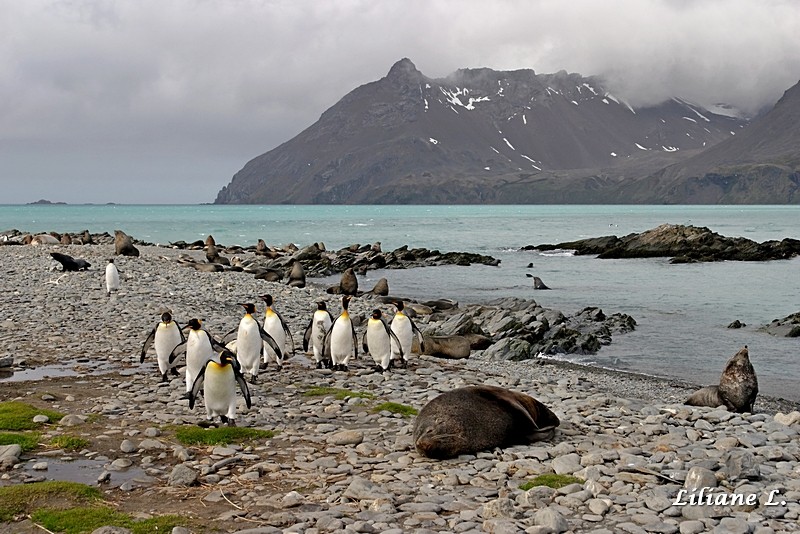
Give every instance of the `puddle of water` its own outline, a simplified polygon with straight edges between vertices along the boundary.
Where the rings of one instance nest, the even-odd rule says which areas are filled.
[[[114,369],[114,364],[108,363],[98,366],[88,367],[83,363],[73,362],[68,364],[46,365],[16,371],[0,372],[0,381],[7,382],[35,381],[50,378],[80,376],[88,374],[97,374],[110,372]]]
[[[97,479],[105,470],[111,474],[110,480],[102,486],[116,488],[128,481],[132,481],[135,485],[148,485],[154,482],[154,478],[147,475],[142,468],[132,467],[121,470],[112,470],[106,468],[111,462],[81,458],[69,461],[51,458],[32,458],[24,466],[24,471],[32,477],[44,477],[48,480],[76,482],[88,485],[98,485]],[[48,470],[35,470],[31,468],[39,462],[47,462]]]

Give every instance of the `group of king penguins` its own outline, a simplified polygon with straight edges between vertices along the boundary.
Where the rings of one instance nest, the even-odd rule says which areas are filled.
[[[193,409],[198,395],[203,392],[207,418],[210,423],[217,415],[225,425],[235,426],[237,401],[236,388],[241,390],[247,407],[251,408],[251,398],[245,375],[249,375],[250,384],[258,384],[258,373],[273,363],[280,371],[284,361],[295,351],[290,329],[281,314],[273,308],[274,298],[268,294],[260,297],[266,304],[263,326],[256,317],[256,306],[252,303],[240,303],[245,312],[238,324],[219,341],[195,317],[181,327],[174,319],[170,311],[165,310],[143,343],[139,360],[143,363],[150,348],[154,346],[162,382],[169,382],[168,373],[179,377],[176,359],[185,355],[185,398],[189,400],[189,408]],[[303,350],[307,353],[311,349],[316,368],[347,372],[350,359],[358,358],[358,342],[354,323],[347,310],[352,296],[346,295],[342,297],[342,313],[334,319],[324,301],[319,301],[304,333]],[[407,367],[415,335],[424,353],[423,336],[411,318],[405,314],[403,300],[393,301],[397,311],[389,324],[379,309],[372,311],[362,338],[362,350],[373,358],[375,371],[385,373],[393,367]]]

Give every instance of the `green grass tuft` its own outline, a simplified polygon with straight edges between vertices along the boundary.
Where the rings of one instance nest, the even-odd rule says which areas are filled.
[[[268,439],[274,437],[275,431],[241,427],[230,427],[210,428],[206,429],[198,427],[187,427],[181,427],[176,430],[176,437],[183,445],[226,445],[232,443],[243,443],[260,439]]]
[[[375,413],[383,411],[388,411],[392,413],[400,414],[404,417],[410,417],[418,414],[418,410],[410,406],[392,402],[385,402],[376,406],[371,410]]]
[[[33,417],[40,414],[45,415],[52,421],[59,421],[64,415],[64,414],[50,410],[36,408],[28,404],[17,401],[9,401],[5,402],[0,402],[0,430],[20,431],[25,430],[32,430],[40,427],[41,424],[33,422]]]
[[[42,505],[53,506],[56,502],[68,507],[95,502],[101,498],[101,493],[99,489],[83,484],[61,481],[48,481],[28,484],[0,487],[0,521],[4,522],[11,521],[18,516],[28,514]]]
[[[84,507],[61,510],[40,509],[32,514],[31,519],[50,531],[68,534],[80,534],[89,533],[103,526],[111,526],[128,528],[135,534],[147,534],[157,532],[170,532],[174,527],[186,524],[186,520],[174,515],[154,517],[146,520],[136,521],[130,516],[107,507]]]
[[[355,392],[347,389],[327,387],[315,387],[304,392],[304,396],[333,396],[339,400],[343,400],[349,397],[354,398],[374,399],[375,397],[372,393],[366,392]]]
[[[20,445],[22,451],[26,452],[34,449],[39,445],[40,434],[37,432],[24,432],[20,433],[12,432],[0,432],[0,446],[7,445],[16,444]]]
[[[51,438],[50,444],[66,451],[79,451],[89,446],[91,441],[80,437],[66,435],[62,435]]]
[[[538,476],[531,480],[526,482],[519,486],[521,490],[526,491],[534,487],[541,486],[546,486],[554,489],[558,489],[567,485],[576,483],[583,484],[584,480],[570,475],[546,474]]]

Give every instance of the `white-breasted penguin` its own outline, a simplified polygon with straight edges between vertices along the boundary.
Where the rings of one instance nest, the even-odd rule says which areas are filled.
[[[211,422],[216,415],[220,417],[223,423],[229,426],[236,426],[235,422],[237,409],[236,386],[240,388],[244,397],[247,408],[251,408],[251,399],[249,389],[241,372],[235,355],[227,350],[223,350],[220,354],[207,362],[199,372],[192,385],[189,395],[189,408],[193,409],[197,396],[202,388],[207,418]]]
[[[326,368],[330,368],[332,364],[331,360],[325,358],[324,342],[325,336],[329,330],[333,322],[333,317],[327,309],[327,304],[323,301],[318,301],[317,307],[304,333],[303,350],[308,353],[310,343],[312,348],[314,361],[317,369]]]
[[[404,313],[404,304],[402,300],[394,301],[397,311],[391,322],[391,329],[395,334],[398,341],[392,341],[392,362],[394,366],[406,367],[412,350],[414,335],[417,335],[420,346],[420,353],[424,353],[424,344],[423,335],[411,318]]]
[[[375,309],[368,321],[366,330],[363,336],[363,348],[365,352],[369,352],[375,363],[375,368],[376,372],[385,372],[389,370],[392,354],[392,348],[393,342],[399,346],[399,342],[396,335],[390,329],[388,325],[383,319],[381,310]]]
[[[331,360],[333,370],[347,371],[350,358],[358,356],[358,342],[354,326],[348,311],[348,306],[351,299],[351,295],[344,295],[342,298],[342,312],[333,322],[330,329],[326,335],[323,343],[325,348],[325,358]]]
[[[207,362],[216,356],[216,352],[228,350],[213,337],[207,330],[203,329],[200,320],[193,318],[182,329],[190,329],[185,341],[173,348],[168,361],[171,365],[181,353],[185,353],[186,363],[186,392],[183,398],[189,398],[194,381]]]
[[[105,282],[107,291],[107,295],[110,297],[112,292],[118,291],[120,288],[120,279],[119,272],[112,257],[112,259],[108,259],[108,262],[105,269]]]
[[[166,311],[161,314],[161,320],[151,331],[145,340],[141,350],[140,363],[144,362],[147,352],[151,346],[155,347],[159,371],[162,375],[161,382],[168,382],[167,372],[171,371],[173,375],[178,376],[179,374],[174,366],[170,365],[169,360],[170,355],[173,349],[186,340],[184,335],[178,323],[173,320],[171,312]]]
[[[254,316],[256,309],[255,305],[251,303],[239,303],[245,310],[245,314],[241,319],[237,328],[232,329],[222,340],[227,341],[230,335],[236,332],[235,354],[245,373],[250,374],[250,380],[253,384],[257,383],[257,378],[264,346],[268,346],[274,351],[281,355],[280,348],[275,341],[263,328]]]
[[[273,309],[274,299],[269,293],[260,297],[266,304],[264,319],[264,329],[275,341],[281,352],[276,352],[266,341],[263,346],[264,350],[263,357],[265,366],[272,360],[276,363],[278,370],[282,369],[283,360],[289,358],[294,351],[294,345],[290,330],[288,325],[280,313]],[[291,345],[287,348],[287,338]]]

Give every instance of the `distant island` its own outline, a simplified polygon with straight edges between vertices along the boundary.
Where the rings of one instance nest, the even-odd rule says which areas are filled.
[[[53,202],[45,199],[41,199],[34,202],[28,203],[28,205],[65,205],[68,203],[64,202]]]
[[[34,202],[27,203],[26,205],[69,205],[65,202],[53,202],[45,199],[41,199]],[[101,205],[113,206],[118,204],[114,202],[108,202]],[[101,204],[89,203],[77,204],[80,205],[99,205]]]

